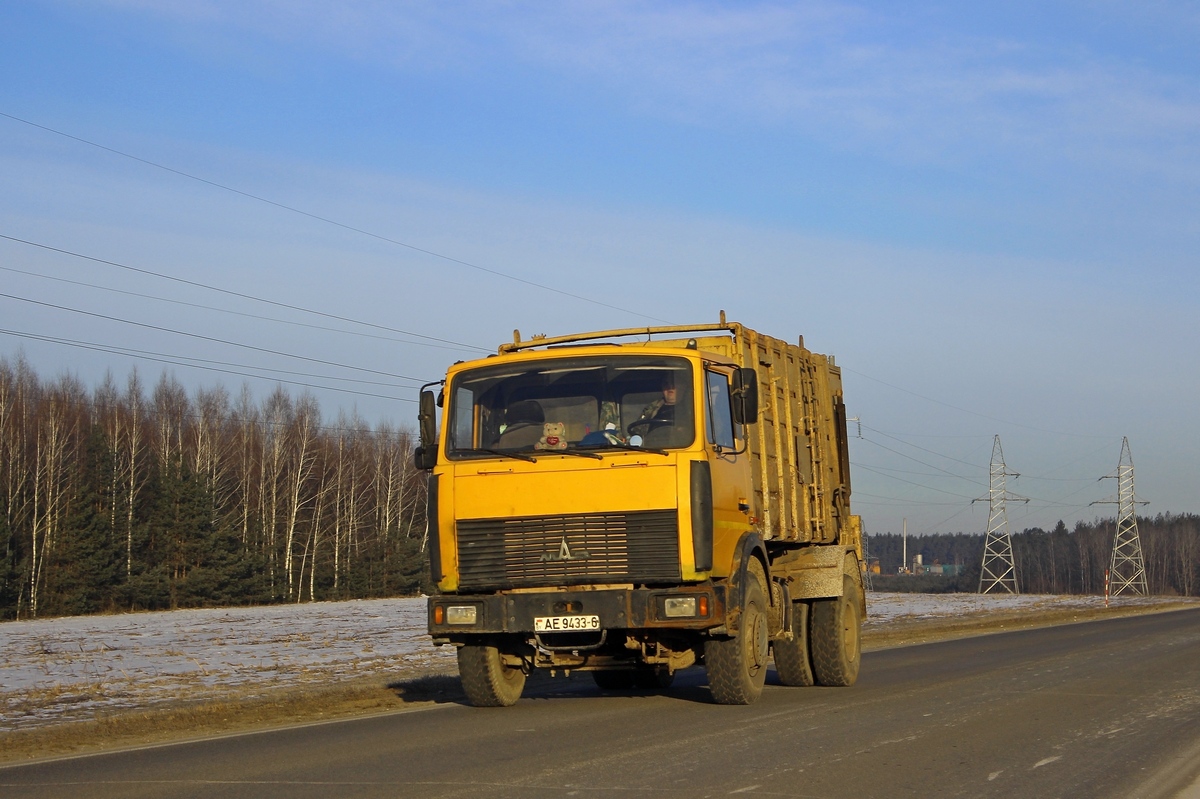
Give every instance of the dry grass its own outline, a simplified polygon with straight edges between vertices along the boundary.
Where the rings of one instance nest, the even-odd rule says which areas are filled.
[[[421,704],[462,701],[463,696],[454,670],[432,671],[415,669],[405,673],[349,680],[325,687],[279,688],[221,700],[182,701],[152,710],[100,713],[93,719],[0,734],[0,763],[12,763],[172,742],[396,711]],[[863,649],[868,651],[999,632],[1166,611],[1197,606],[1197,602],[1184,600],[1149,606],[1047,610],[1035,612],[993,612],[946,618],[899,618],[880,628],[870,627],[864,632]],[[240,688],[244,695],[254,689]]]

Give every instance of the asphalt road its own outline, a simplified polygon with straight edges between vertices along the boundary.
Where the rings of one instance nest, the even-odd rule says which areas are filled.
[[[0,769],[0,797],[519,797],[695,797],[732,795],[784,797],[1164,797],[1195,793],[1200,775],[1200,609],[885,650],[865,655],[858,685],[845,689],[767,687],[759,704],[745,708],[712,705],[702,671],[687,672],[668,693],[600,694],[587,675],[547,682],[511,709],[480,709],[448,703],[384,716]]]

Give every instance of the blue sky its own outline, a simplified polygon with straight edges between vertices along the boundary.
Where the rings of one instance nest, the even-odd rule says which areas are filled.
[[[855,504],[870,531],[983,531],[988,456],[997,433],[1017,479],[1011,488],[1035,500],[1011,510],[1016,529],[1111,513],[1088,503],[1111,495],[1122,435],[1129,438],[1148,512],[1197,512],[1200,253],[1200,11],[1186,3],[1014,3],[987,10],[955,3],[680,3],[98,2],[14,2],[0,8],[0,235],[44,246],[1,240],[0,355],[23,353],[45,378],[70,371],[91,385],[109,370],[121,381],[134,364],[153,383],[162,363],[33,339],[30,334],[163,353],[186,386],[240,385],[242,378],[184,366],[188,357],[320,376],[293,380],[361,392],[314,389],[328,421],[355,410],[369,421],[411,422],[415,379],[435,379],[448,363],[509,339],[512,329],[550,334],[652,323],[714,320],[719,309],[758,330],[835,354],[846,371],[847,404],[865,427],[853,445]],[[44,249],[50,247],[376,325],[366,327],[222,294]],[[262,398],[274,383],[254,377],[249,385]],[[262,315],[346,332],[265,321]]]

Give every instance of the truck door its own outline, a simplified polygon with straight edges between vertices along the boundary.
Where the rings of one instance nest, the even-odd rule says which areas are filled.
[[[714,525],[714,548],[713,576],[728,576],[734,566],[731,562],[733,551],[741,534],[750,528],[752,493],[749,457],[746,451],[745,428],[733,421],[730,388],[732,369],[709,367],[704,371],[704,384],[706,452],[711,471]]]

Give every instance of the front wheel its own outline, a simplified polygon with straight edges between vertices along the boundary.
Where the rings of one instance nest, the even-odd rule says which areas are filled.
[[[705,644],[705,662],[711,691],[716,702],[725,705],[747,705],[756,702],[762,692],[768,667],[769,649],[769,622],[765,588],[765,573],[758,560],[752,559],[744,577],[747,582],[739,630],[736,637],[729,639],[710,639]]]
[[[861,654],[860,649],[861,625],[859,584],[851,576],[843,575],[843,596],[813,601],[812,609],[811,652],[814,675],[818,684],[826,686],[849,686],[854,684],[858,675]]]
[[[526,680],[526,675],[521,669],[505,665],[500,652],[495,646],[473,645],[460,646],[457,653],[461,684],[469,702],[478,707],[506,707],[515,704],[521,696]]]

